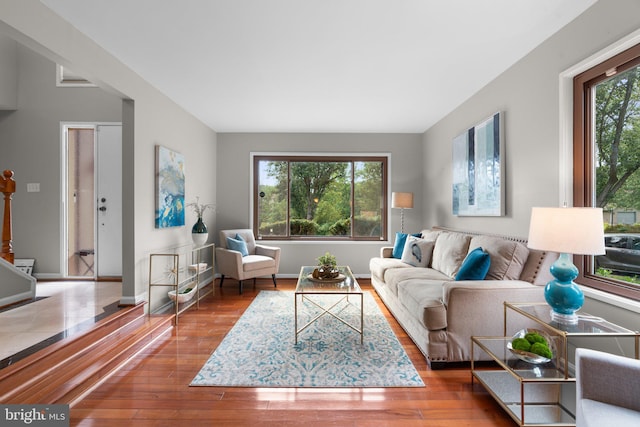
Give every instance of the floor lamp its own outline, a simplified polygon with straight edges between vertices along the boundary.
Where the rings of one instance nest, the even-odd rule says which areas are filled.
[[[401,208],[401,232],[404,233],[404,209],[413,209],[413,193],[409,192],[392,192],[392,208]]]

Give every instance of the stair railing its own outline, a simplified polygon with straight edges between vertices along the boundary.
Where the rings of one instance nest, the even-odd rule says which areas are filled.
[[[13,264],[14,262],[14,255],[12,247],[12,228],[11,205],[11,200],[16,188],[16,184],[13,178],[14,172],[10,170],[4,170],[3,175],[0,179],[0,190],[4,195],[4,210],[2,230],[2,244],[0,253],[0,257]]]

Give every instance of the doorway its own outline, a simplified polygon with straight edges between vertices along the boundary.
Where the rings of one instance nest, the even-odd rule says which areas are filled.
[[[122,128],[120,124],[63,124],[63,136],[65,157],[64,233],[64,249],[63,276],[67,278],[85,278],[90,280],[122,278]]]

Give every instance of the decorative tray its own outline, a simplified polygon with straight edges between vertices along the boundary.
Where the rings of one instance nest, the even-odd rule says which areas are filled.
[[[315,282],[328,283],[336,283],[344,281],[346,277],[344,274],[339,274],[337,277],[333,278],[326,278],[328,279],[322,278],[314,278],[312,274],[308,274],[307,277],[310,280]]]

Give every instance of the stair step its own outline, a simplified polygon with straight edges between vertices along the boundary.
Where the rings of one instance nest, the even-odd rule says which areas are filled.
[[[0,400],[4,403],[60,403],[73,405],[112,374],[131,358],[173,327],[173,315],[148,317],[144,313],[144,305],[140,304],[133,307],[120,310],[113,315],[97,323],[95,327],[83,334],[54,344],[0,371]]]

